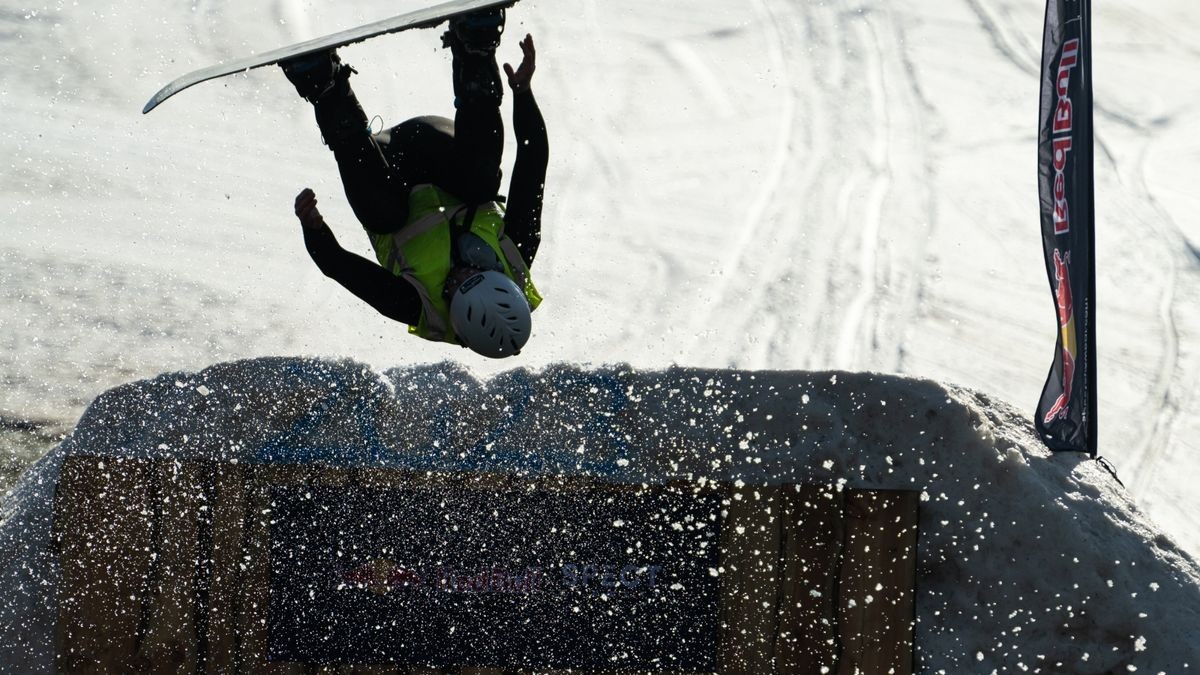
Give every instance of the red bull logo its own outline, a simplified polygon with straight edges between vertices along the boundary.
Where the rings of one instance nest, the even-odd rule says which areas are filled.
[[[349,586],[363,588],[379,595],[385,595],[397,588],[420,583],[421,577],[416,571],[403,567],[388,559],[377,559],[345,572],[342,576],[343,583]]]
[[[1062,383],[1062,391],[1044,418],[1044,423],[1048,425],[1055,420],[1065,418],[1069,411],[1078,348],[1072,290],[1070,282],[1070,252],[1064,254],[1056,248],[1052,256],[1055,272],[1055,294],[1058,318],[1061,333]]]
[[[379,595],[387,595],[395,591],[424,589],[447,593],[482,593],[527,594],[548,591],[556,583],[562,589],[604,592],[651,590],[658,587],[663,566],[654,564],[584,563],[560,563],[556,581],[553,568],[525,567],[510,570],[500,566],[466,569],[442,565],[430,568],[424,572],[398,564],[390,559],[378,558],[341,573],[339,590],[366,590]]]
[[[477,570],[465,570],[449,567],[438,567],[424,573],[398,564],[390,560],[379,558],[345,572],[341,575],[342,589],[353,588],[367,590],[378,595],[387,595],[396,590],[408,588],[419,588],[456,593],[513,593],[524,594],[536,592],[543,577],[542,571],[533,567],[513,571],[497,567]]]

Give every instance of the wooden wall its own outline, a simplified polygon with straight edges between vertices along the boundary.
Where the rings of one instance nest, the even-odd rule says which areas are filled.
[[[65,461],[56,495],[54,532],[63,576],[59,597],[58,664],[61,673],[170,673],[361,674],[438,673],[447,671],[382,665],[325,665],[268,662],[267,643],[269,494],[272,487],[295,484],[397,486],[413,480],[466,480],[462,477],[415,477],[400,471],[72,457]],[[809,673],[905,675],[912,672],[915,575],[919,500],[912,492],[841,490],[811,484],[763,487],[721,486],[728,503],[721,544],[720,672],[732,674]],[[525,672],[464,667],[450,672],[480,675]],[[586,488],[586,479],[560,479],[555,482]],[[499,485],[530,480],[492,476]]]

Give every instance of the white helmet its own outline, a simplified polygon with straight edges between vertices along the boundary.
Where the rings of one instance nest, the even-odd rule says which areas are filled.
[[[515,282],[501,272],[484,271],[473,275],[462,282],[451,298],[450,307],[451,324],[461,343],[479,354],[491,358],[502,358],[518,354],[531,334],[531,310],[525,295]]]

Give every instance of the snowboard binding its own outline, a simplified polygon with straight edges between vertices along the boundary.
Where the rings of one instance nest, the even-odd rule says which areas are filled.
[[[503,32],[505,20],[505,8],[500,7],[455,16],[450,19],[448,28],[442,36],[443,46],[449,48],[453,55],[453,82],[456,109],[466,106],[499,106],[503,95],[503,89],[495,56]]]
[[[352,73],[358,72],[347,64],[343,63],[335,50],[330,50],[303,55],[279,63],[285,75],[296,89],[299,95],[314,104],[329,92],[336,88],[339,83],[347,81]]]
[[[295,87],[299,95],[313,104],[317,120],[324,142],[332,148],[350,143],[364,134],[369,134],[369,125],[365,114],[349,86],[349,76],[357,71],[341,60],[334,48],[292,58],[279,63],[286,77]]]
[[[477,55],[492,55],[499,46],[505,23],[505,8],[501,7],[455,16],[449,20],[449,27],[442,36],[443,46],[450,48],[453,52]]]

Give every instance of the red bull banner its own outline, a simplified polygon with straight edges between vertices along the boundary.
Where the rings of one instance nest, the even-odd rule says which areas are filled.
[[[1040,214],[1046,265],[1059,327],[1055,354],[1036,414],[1037,430],[1050,449],[1097,453],[1094,234],[1094,203],[1090,0],[1048,0],[1043,42],[1038,147]]]
[[[724,496],[716,490],[698,491],[692,485],[629,489],[606,486],[534,489],[520,483],[443,483],[436,478],[388,488],[362,486],[280,486],[271,492],[269,637],[268,652],[273,661],[334,664],[368,663],[447,668],[467,664],[513,670],[659,671],[712,672],[718,669],[721,581],[718,577]]]

